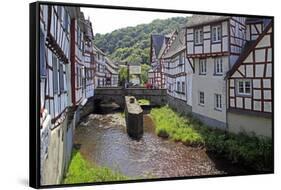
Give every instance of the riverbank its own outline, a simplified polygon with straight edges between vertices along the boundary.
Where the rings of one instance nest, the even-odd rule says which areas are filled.
[[[130,138],[126,131],[126,124],[125,120],[120,111],[108,114],[91,114],[83,120],[76,129],[74,139],[75,147],[79,149],[80,154],[90,163],[108,168],[113,171],[128,177],[129,180],[134,179],[143,179],[162,178],[213,175],[226,175],[249,174],[250,172],[239,165],[231,163],[225,159],[216,158],[204,148],[187,146],[180,142],[164,139],[157,136],[155,130],[155,125],[149,114],[144,114],[143,118],[144,130],[144,134],[142,138],[137,141]],[[86,181],[97,182],[86,176]]]
[[[106,167],[102,167],[94,165],[88,162],[81,154],[78,150],[74,148],[72,154],[72,156],[68,171],[64,180],[63,181],[64,184],[70,184],[83,183],[92,182],[119,181],[128,180],[129,178],[119,173],[115,172],[110,169]]]
[[[166,105],[164,107],[152,109],[150,114],[156,126],[156,132],[158,136],[165,138],[169,138],[175,141],[182,141],[186,146],[205,147],[207,150],[222,156],[230,160],[235,163],[240,163],[255,170],[263,172],[272,171],[273,166],[272,165],[273,161],[272,152],[273,150],[271,138],[252,136],[248,136],[242,133],[237,135],[225,132],[218,129],[213,129],[204,125],[199,121],[191,116],[185,117],[178,114]]]

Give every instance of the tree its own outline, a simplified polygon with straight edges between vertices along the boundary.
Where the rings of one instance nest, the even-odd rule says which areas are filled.
[[[148,82],[148,71],[149,71],[151,67],[150,66],[146,64],[142,64],[141,67],[141,84],[144,84]]]
[[[151,34],[168,34],[177,29],[181,26],[187,24],[188,17],[175,17],[163,20],[157,19],[148,24],[141,24],[134,27],[130,27],[122,28],[106,34],[96,34],[95,36],[94,43],[100,48],[105,49],[108,54],[112,59],[113,61],[132,62],[138,63],[145,64],[149,63],[150,39]]]
[[[122,66],[119,70],[119,82],[120,84],[118,85],[123,86],[128,77],[128,68],[126,66]]]

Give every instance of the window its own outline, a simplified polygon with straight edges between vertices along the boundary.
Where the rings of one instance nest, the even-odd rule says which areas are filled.
[[[79,85],[81,88],[82,84],[82,79],[83,81],[82,76],[82,68],[79,68],[79,77],[80,81],[79,79],[80,85]]]
[[[238,95],[251,95],[251,80],[238,80],[237,83]]]
[[[202,28],[200,29],[196,29],[195,32],[195,44],[202,44],[203,40],[203,32]]]
[[[185,82],[182,82],[182,92],[184,95],[185,91]]]
[[[80,68],[76,67],[76,80],[77,88],[80,87],[79,78],[79,69]]]
[[[214,60],[215,70],[215,74],[220,75],[224,74],[223,73],[223,69],[222,58],[215,58]]]
[[[64,28],[67,33],[69,32],[68,29],[69,19],[67,11],[65,9],[64,14]]]
[[[63,93],[64,91],[64,77],[63,64],[64,63],[60,62],[59,67],[59,78],[60,92]]]
[[[200,59],[199,62],[199,74],[201,75],[205,75],[206,73],[206,59]]]
[[[185,64],[184,63],[184,57],[181,53],[179,56],[179,65]]]
[[[185,56],[183,52],[181,58],[182,58],[182,62],[184,65],[185,61]]]
[[[58,92],[58,61],[57,57],[53,54],[52,60],[53,68],[53,88],[54,94],[57,94]]]
[[[205,101],[204,103],[204,92],[199,92],[199,103],[200,105],[204,105]]]
[[[79,47],[80,41],[80,30],[77,26],[77,44]]]
[[[220,42],[221,40],[221,26],[219,25],[217,26],[213,26],[212,29],[212,42]]]
[[[177,91],[180,92],[180,82],[178,80],[177,85]]]
[[[220,110],[222,109],[222,98],[221,94],[215,94],[215,109]]]

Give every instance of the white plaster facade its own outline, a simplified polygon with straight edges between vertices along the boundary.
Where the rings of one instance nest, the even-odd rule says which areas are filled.
[[[223,75],[216,75],[214,72],[215,68],[214,63],[214,58],[210,57],[206,59],[206,74],[200,74],[199,67],[199,59],[194,59],[195,72],[192,79],[192,111],[197,114],[205,116],[223,123],[226,123],[226,112],[227,108],[226,103],[226,82],[224,79],[226,73],[229,69],[228,56],[223,56],[222,59],[223,71]],[[221,95],[221,108],[216,108],[216,102],[215,97],[217,95]],[[204,104],[200,103],[200,92],[204,93]]]

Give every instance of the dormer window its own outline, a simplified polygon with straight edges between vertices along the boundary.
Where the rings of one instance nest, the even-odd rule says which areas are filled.
[[[203,29],[201,28],[199,29],[195,29],[195,33],[194,31],[195,35],[195,44],[202,44],[203,42]]]
[[[213,26],[212,29],[212,42],[220,42],[221,40],[221,25],[216,25],[218,26]]]

